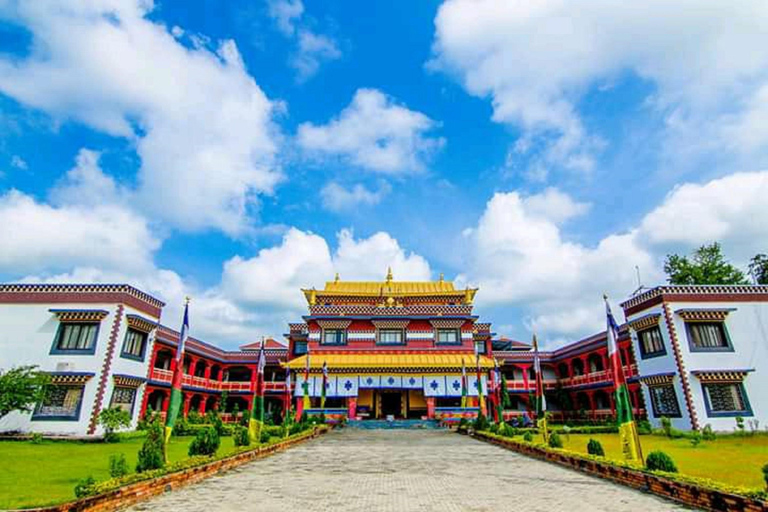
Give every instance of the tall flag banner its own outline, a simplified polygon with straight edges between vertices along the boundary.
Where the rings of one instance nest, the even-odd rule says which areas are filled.
[[[497,361],[494,357],[494,368],[493,372],[494,378],[494,398],[495,404],[496,422],[503,421],[503,406],[501,392],[502,385],[501,374]]]
[[[253,395],[251,415],[249,422],[249,433],[252,440],[259,443],[261,432],[261,427],[264,422],[265,405],[264,401],[265,381],[264,377],[265,371],[266,359],[265,346],[266,342],[264,337],[262,337],[255,376],[255,382],[253,386]]]
[[[477,380],[478,404],[480,411],[483,415],[487,416],[487,412],[483,395],[482,388],[482,376],[479,345],[476,342],[475,346],[476,366]]]
[[[466,370],[463,358],[462,360],[462,364],[461,395],[461,407],[466,409],[467,405],[467,390],[468,384]]]
[[[616,415],[622,447],[626,460],[643,463],[643,457],[636,424],[633,417],[631,402],[618,347],[618,326],[612,314],[607,296],[604,296],[607,320],[607,337],[608,353],[615,392]]]
[[[303,401],[302,403],[304,411],[308,410],[311,406],[309,394],[310,363],[310,353],[309,346],[307,346],[306,361],[305,373],[304,377],[303,388]]]
[[[291,405],[292,401],[291,378],[291,373],[290,369],[286,369],[285,390],[285,401],[283,419],[283,425],[284,437],[287,437],[289,434],[289,427],[291,423]]]
[[[323,409],[325,408],[326,396],[326,391],[328,384],[328,373],[327,362],[324,361],[322,368],[322,382],[321,397],[321,401],[320,408]]]
[[[544,391],[543,379],[541,369],[537,338],[535,334],[533,336],[534,358],[535,384],[535,391],[536,415],[537,425],[542,432],[545,441],[548,441],[549,436],[546,415],[546,399]]]
[[[177,418],[181,409],[183,398],[182,392],[183,370],[183,366],[186,343],[189,335],[189,326],[188,311],[190,299],[186,298],[182,324],[175,358],[172,362],[172,368],[173,374],[169,405],[166,416],[165,429],[165,444],[167,445],[172,433]]]

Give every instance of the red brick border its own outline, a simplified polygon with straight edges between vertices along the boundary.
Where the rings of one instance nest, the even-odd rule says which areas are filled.
[[[716,490],[685,482],[681,482],[646,472],[618,466],[603,462],[543,448],[532,444],[522,443],[490,436],[480,432],[474,434],[475,439],[497,445],[524,455],[554,463],[594,476],[609,480],[639,490],[651,493],[695,508],[716,512],[768,512],[768,503],[760,500]]]
[[[200,481],[220,473],[258,459],[266,457],[292,446],[316,437],[328,431],[327,429],[317,429],[305,436],[287,440],[270,446],[257,448],[199,466],[175,472],[153,479],[127,485],[118,489],[102,494],[58,505],[24,510],[28,512],[101,512],[118,510],[153,497]]]
[[[680,344],[677,336],[677,332],[671,312],[667,303],[663,301],[662,306],[668,331],[672,345],[677,368],[679,373],[691,424],[692,430],[699,430],[699,426],[698,417],[694,407],[692,396],[690,389],[690,385],[684,362],[681,353]]]
[[[123,304],[119,304],[116,309],[115,315],[110,334],[105,357],[101,370],[101,374],[96,396],[94,400],[93,408],[87,433],[91,435],[95,433],[98,422],[98,417],[101,411],[102,405],[108,382],[111,365],[117,343],[117,339],[122,319],[124,308]]]

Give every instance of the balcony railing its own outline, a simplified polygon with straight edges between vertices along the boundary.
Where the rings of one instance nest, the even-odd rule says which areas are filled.
[[[182,381],[182,387],[192,387],[212,391],[246,392],[251,390],[251,381],[222,381],[184,374]],[[173,378],[172,371],[157,368],[153,368],[150,376],[150,380],[166,383],[171,383]],[[285,390],[285,383],[281,381],[279,382],[265,382],[265,390],[268,392],[280,392]]]

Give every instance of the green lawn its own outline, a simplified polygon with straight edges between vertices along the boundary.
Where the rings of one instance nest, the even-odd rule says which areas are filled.
[[[45,441],[41,444],[35,445],[28,441],[0,441],[0,459],[2,466],[0,473],[0,509],[17,508],[48,505],[74,499],[74,486],[82,478],[91,475],[97,480],[105,480],[109,478],[108,461],[110,455],[116,453],[124,453],[131,469],[135,467],[138,452],[144,439],[131,439],[112,444],[67,442],[61,441]],[[169,461],[176,461],[186,458],[189,444],[194,437],[172,438],[169,447]],[[232,437],[222,437],[219,455],[234,450]]]
[[[688,439],[675,439],[654,435],[645,435],[640,437],[643,451],[646,456],[650,451],[657,450],[664,451],[673,458],[681,474],[709,479],[732,485],[753,488],[765,488],[761,467],[768,462],[768,435],[739,437],[733,436],[721,437],[711,442],[703,441],[699,446],[694,448]],[[601,442],[608,458],[622,460],[622,456],[618,434],[571,434],[569,440],[565,435],[561,435],[565,449],[586,453],[588,439],[593,438]]]

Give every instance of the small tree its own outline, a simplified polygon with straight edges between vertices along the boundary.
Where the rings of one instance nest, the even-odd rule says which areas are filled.
[[[664,452],[660,451],[653,451],[646,457],[646,465],[647,469],[676,473],[678,470],[672,458]]]
[[[604,450],[600,442],[594,439],[590,438],[588,442],[587,449],[588,453],[592,455],[599,456],[603,457],[605,454]]]
[[[670,418],[663,416],[660,419],[660,421],[661,427],[667,437],[672,437],[672,426]]]
[[[511,408],[511,401],[508,390],[506,377],[502,372],[501,379],[501,401],[502,409],[506,410],[507,409]]]
[[[709,441],[713,441],[716,439],[716,435],[712,428],[711,424],[706,424],[703,429],[702,432],[702,436],[703,440]]]
[[[214,427],[208,427],[198,430],[195,438],[190,445],[188,451],[188,456],[203,455],[211,456],[215,454],[220,445],[220,437],[217,431]]]
[[[146,438],[138,454],[138,459],[136,467],[137,472],[142,472],[163,467],[165,463],[165,449],[163,425],[158,418],[148,425]]]
[[[128,474],[128,465],[124,454],[122,453],[110,455],[109,460],[109,473],[112,478],[118,478],[124,476]]]
[[[758,254],[751,259],[749,266],[749,272],[756,284],[768,284],[768,255],[764,254]]]
[[[735,417],[736,427],[737,431],[736,429],[737,434],[741,435],[745,435],[745,427],[744,418],[741,416],[737,416]]]
[[[551,432],[549,436],[548,443],[549,447],[554,448],[563,448],[563,444],[562,440],[557,432]]]
[[[38,371],[37,366],[29,365],[12,368],[6,371],[0,370],[0,419],[13,411],[28,412],[39,402],[43,399],[46,385],[49,381],[49,376],[45,373]]]
[[[115,431],[129,426],[131,419],[130,413],[119,407],[111,407],[113,408],[104,409],[99,415],[99,423],[105,428],[104,441],[107,442],[116,442],[120,439]]]
[[[236,425],[233,430],[233,440],[235,446],[250,446],[251,442],[250,434],[247,428],[240,425]]]
[[[743,272],[728,262],[722,253],[720,243],[715,242],[709,245],[703,245],[692,254],[690,261],[688,257],[675,254],[667,255],[664,266],[664,270],[671,284],[685,285],[704,284],[719,284],[723,285],[736,284],[749,284]]]
[[[523,436],[523,440],[526,442],[533,442],[533,436],[531,432],[530,431],[526,431]]]

